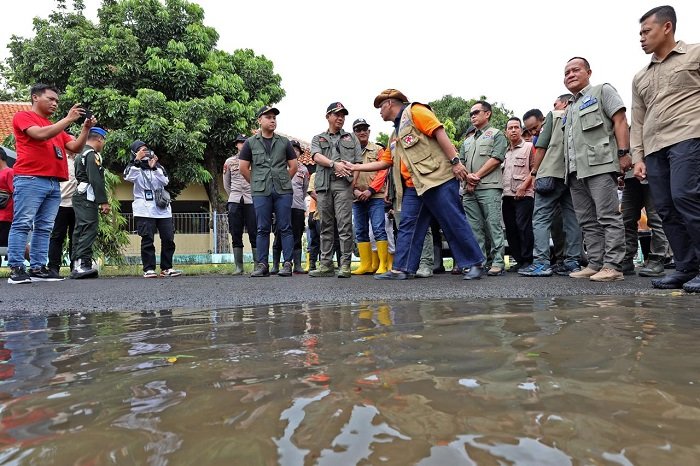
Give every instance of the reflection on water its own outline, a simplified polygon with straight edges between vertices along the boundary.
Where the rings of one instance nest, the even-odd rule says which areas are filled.
[[[408,464],[431,465],[644,465],[697,464],[700,453],[700,372],[700,316],[697,296],[651,296],[647,297],[589,297],[451,302],[362,303],[345,306],[273,306],[197,312],[123,313],[16,318],[0,322],[0,464],[61,465],[145,464],[150,465],[303,465]]]

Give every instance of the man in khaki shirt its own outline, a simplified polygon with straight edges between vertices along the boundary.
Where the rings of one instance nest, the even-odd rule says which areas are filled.
[[[640,20],[640,43],[645,53],[652,54],[651,62],[633,78],[631,147],[633,151],[634,173],[639,180],[647,179],[656,208],[662,220],[663,228],[674,252],[676,271],[663,278],[652,280],[652,287],[666,289],[682,288],[689,292],[700,292],[700,234],[700,151],[700,44],[687,44],[675,40],[676,14],[671,6],[661,6],[648,11]]]

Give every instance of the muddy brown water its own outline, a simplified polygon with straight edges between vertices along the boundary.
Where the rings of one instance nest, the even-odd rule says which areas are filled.
[[[356,303],[334,307],[308,304],[201,311],[172,310],[153,313],[112,313],[5,319],[0,325],[0,464],[37,465],[503,465],[700,465],[700,298],[670,294],[665,296],[587,297],[449,302]]]

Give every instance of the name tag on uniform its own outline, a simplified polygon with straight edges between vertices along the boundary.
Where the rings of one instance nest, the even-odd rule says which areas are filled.
[[[582,105],[578,109],[583,110],[591,106],[596,104],[598,102],[596,98],[592,98],[591,96],[588,96],[584,97]]]

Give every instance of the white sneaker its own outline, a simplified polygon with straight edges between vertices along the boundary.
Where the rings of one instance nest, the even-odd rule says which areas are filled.
[[[167,270],[162,270],[160,274],[161,277],[176,277],[182,275],[182,271],[174,269],[165,269]]]
[[[143,277],[146,278],[158,278],[158,274],[153,270],[149,270],[145,272],[144,271]]]

